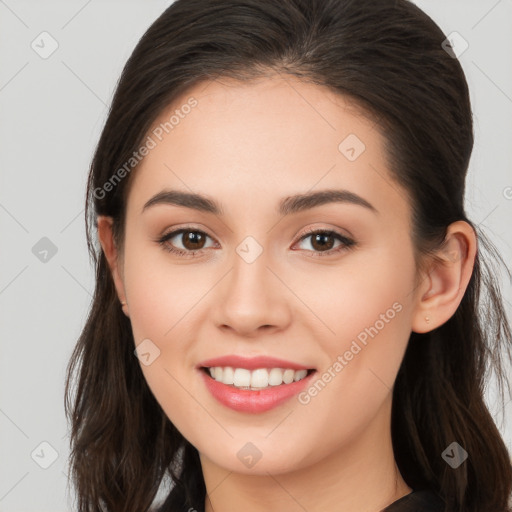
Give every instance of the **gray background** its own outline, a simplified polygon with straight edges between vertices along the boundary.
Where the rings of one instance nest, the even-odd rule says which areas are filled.
[[[86,250],[83,209],[87,170],[118,77],[125,62],[142,33],[171,2],[167,0],[135,1],[92,0],[51,2],[0,0],[0,139],[3,147],[0,153],[0,346],[0,512],[72,510],[72,492],[67,487],[68,428],[63,408],[65,366],[85,320],[93,288],[93,273]],[[512,262],[512,234],[509,228],[512,210],[512,0],[433,0],[416,2],[449,34],[456,30],[470,45],[460,57],[471,89],[476,140],[468,181],[467,206],[472,219],[484,228],[508,262]],[[495,405],[492,387],[487,398],[510,450],[512,446],[511,420],[511,402],[504,411]],[[511,284],[502,276],[507,309],[511,314]],[[50,50],[54,40],[59,46],[47,59],[39,55]],[[52,36],[39,36],[44,30]]]

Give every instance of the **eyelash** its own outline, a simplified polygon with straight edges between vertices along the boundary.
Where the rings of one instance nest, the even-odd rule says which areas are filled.
[[[342,243],[339,247],[325,251],[312,251],[312,257],[321,257],[330,256],[334,254],[339,253],[345,250],[350,250],[356,245],[355,241],[333,230],[321,229],[316,228],[309,230],[299,238],[298,243],[311,236],[317,234],[335,235],[333,236]],[[208,234],[203,231],[190,227],[184,227],[166,234],[156,240],[167,252],[175,254],[178,256],[189,257],[193,257],[205,249],[193,250],[183,250],[169,245],[167,242],[176,236],[185,232],[199,233],[209,238],[211,238]]]

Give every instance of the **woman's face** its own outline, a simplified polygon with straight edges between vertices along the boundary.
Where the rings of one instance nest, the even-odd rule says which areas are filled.
[[[243,83],[228,80],[204,82],[192,88],[159,117],[148,134],[146,155],[135,172],[128,197],[124,251],[120,271],[136,346],[140,344],[141,367],[150,388],[173,424],[199,451],[203,460],[240,473],[280,473],[303,468],[336,453],[349,453],[354,446],[374,443],[388,435],[392,388],[411,332],[417,297],[414,285],[416,274],[407,195],[389,175],[381,137],[373,123],[328,89],[291,78],[273,78]],[[267,387],[261,390],[239,389],[210,378],[202,366],[234,367],[216,376],[239,386]],[[207,360],[234,356],[246,359],[269,357],[284,361],[222,361],[214,363]],[[285,383],[305,376],[296,367],[315,371],[295,383]],[[205,197],[201,202],[184,194]],[[250,372],[248,368],[272,370]],[[184,228],[188,232],[169,235]]]

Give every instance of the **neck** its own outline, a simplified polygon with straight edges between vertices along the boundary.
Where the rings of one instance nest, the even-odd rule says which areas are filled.
[[[357,439],[346,440],[336,451],[332,451],[315,463],[300,468],[274,474],[268,471],[263,474],[245,474],[237,473],[221,468],[202,454],[200,456],[207,492],[205,512],[264,512],[293,512],[297,511],[320,512],[340,511],[349,512],[378,512],[403,496],[411,492],[411,488],[404,481],[396,465],[392,448],[390,426],[390,403],[385,414],[378,415],[364,432],[358,432]]]

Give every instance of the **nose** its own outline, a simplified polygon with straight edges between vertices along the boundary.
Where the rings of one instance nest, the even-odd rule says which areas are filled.
[[[290,322],[291,316],[290,293],[276,275],[276,271],[270,268],[266,258],[263,254],[250,264],[235,254],[232,268],[224,278],[217,291],[215,321],[217,327],[225,331],[232,331],[240,336],[249,337],[256,337],[261,334],[286,329]]]

